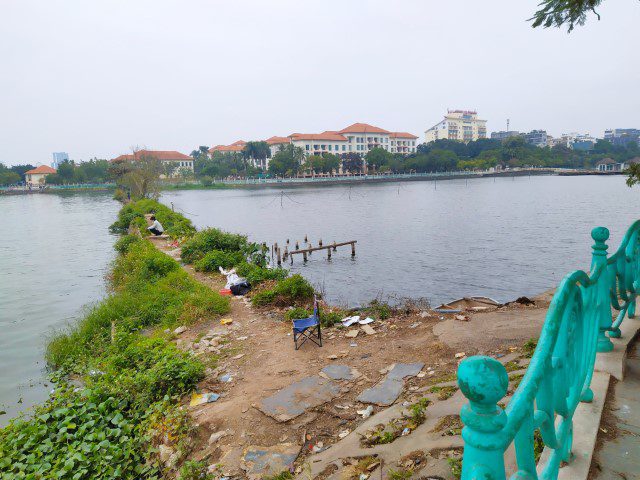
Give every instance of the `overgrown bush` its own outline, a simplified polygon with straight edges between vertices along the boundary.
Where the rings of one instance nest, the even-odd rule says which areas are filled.
[[[201,259],[208,253],[215,250],[237,252],[250,253],[251,249],[246,236],[237,234],[228,233],[218,229],[212,228],[208,228],[197,233],[190,238],[182,247],[182,251],[181,256],[183,261],[187,263],[193,263]]]
[[[236,271],[239,276],[245,278],[250,284],[254,286],[268,280],[282,280],[286,278],[289,272],[285,269],[279,268],[273,268],[271,269],[247,262],[243,262],[235,266]]]
[[[147,223],[144,216],[147,214],[154,214],[159,222],[163,225],[166,234],[174,238],[183,238],[192,236],[195,232],[195,228],[189,219],[180,214],[173,211],[163,204],[155,200],[149,199],[143,199],[124,205],[118,214],[118,219],[110,227],[110,231],[114,233],[127,234],[131,224],[138,227],[143,235],[147,235]]]
[[[340,311],[332,311],[320,308],[320,322],[322,327],[330,327],[341,321],[344,316],[344,312]],[[309,318],[313,314],[312,308],[308,308],[296,307],[286,312],[284,317],[288,320]]]
[[[275,306],[285,306],[297,304],[301,304],[313,298],[314,290],[310,283],[300,275],[296,274],[279,282],[271,289],[266,289],[255,294],[252,298],[253,305],[258,306],[274,305]]]
[[[122,254],[126,254],[131,246],[139,243],[143,240],[139,236],[135,235],[131,235],[127,234],[119,238],[114,244],[114,248],[118,253]]]
[[[197,271],[212,272],[217,272],[220,266],[221,268],[228,269],[242,263],[244,260],[243,252],[233,251],[211,250],[199,260],[194,263],[194,266]]]

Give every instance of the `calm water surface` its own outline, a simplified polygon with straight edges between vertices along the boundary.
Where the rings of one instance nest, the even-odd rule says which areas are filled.
[[[14,196],[0,196],[0,225],[2,229],[2,241],[0,247],[0,407],[6,414],[0,416],[0,427],[19,411],[46,399],[50,388],[47,384],[43,354],[46,341],[52,331],[64,327],[82,314],[83,306],[95,302],[105,294],[104,275],[114,254],[112,246],[115,239],[106,229],[115,219],[119,206],[108,194],[79,193],[75,194],[38,194]]]
[[[552,176],[422,182],[343,186],[325,186],[281,189],[185,191],[166,193],[163,198],[192,219],[198,227],[212,226],[245,233],[254,241],[283,244],[287,238],[302,241],[306,234],[315,246],[319,238],[325,242],[357,240],[357,257],[352,261],[349,248],[344,247],[328,262],[324,253],[316,252],[305,266],[297,255],[292,270],[303,274],[324,291],[332,302],[351,305],[363,304],[378,296],[425,297],[433,304],[468,295],[486,295],[501,301],[511,300],[522,295],[534,295],[554,286],[569,271],[590,266],[591,227],[602,225],[611,229],[611,247],[617,247],[625,231],[640,215],[640,189],[627,188],[622,177],[566,177]]]

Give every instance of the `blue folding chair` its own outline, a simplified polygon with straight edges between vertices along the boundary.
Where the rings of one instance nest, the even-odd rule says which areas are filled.
[[[304,319],[296,319],[292,320],[293,325],[292,325],[295,348],[297,351],[308,339],[320,347],[322,347],[321,323],[320,322],[318,301],[314,297],[314,304],[313,315]],[[301,338],[302,340],[298,343]]]

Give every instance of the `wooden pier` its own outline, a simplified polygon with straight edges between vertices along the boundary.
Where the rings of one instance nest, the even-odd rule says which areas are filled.
[[[302,254],[304,262],[307,262],[309,257],[313,252],[325,250],[327,251],[327,259],[330,260],[332,256],[332,252],[336,252],[338,247],[351,245],[351,256],[355,257],[356,253],[355,248],[356,240],[336,243],[336,242],[329,244],[323,245],[322,240],[319,240],[317,248],[310,245],[306,248],[300,249],[297,241],[294,250],[289,251],[288,246],[288,240],[283,252],[277,243],[273,246],[273,252],[277,262],[277,265],[280,265],[290,257],[293,263],[293,255],[298,254]]]

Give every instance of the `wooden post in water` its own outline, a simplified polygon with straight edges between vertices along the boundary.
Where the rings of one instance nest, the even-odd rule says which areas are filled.
[[[354,257],[355,257],[356,254],[355,249],[355,243],[351,243],[351,249],[352,251],[351,256]]]
[[[305,251],[307,250],[303,251],[303,261],[306,263],[308,259],[307,255],[307,251]]]
[[[285,262],[289,254],[288,249],[288,248],[289,247],[285,246],[283,258],[283,259]]]
[[[330,260],[331,260],[331,250],[332,250],[331,248],[327,248],[327,259]]]
[[[323,246],[323,243],[321,238],[318,243],[318,246],[321,247]]]
[[[299,250],[299,245],[298,241],[296,241],[295,248],[295,250]]]
[[[279,247],[277,247],[277,265],[280,266],[282,262],[281,259],[281,251]]]

